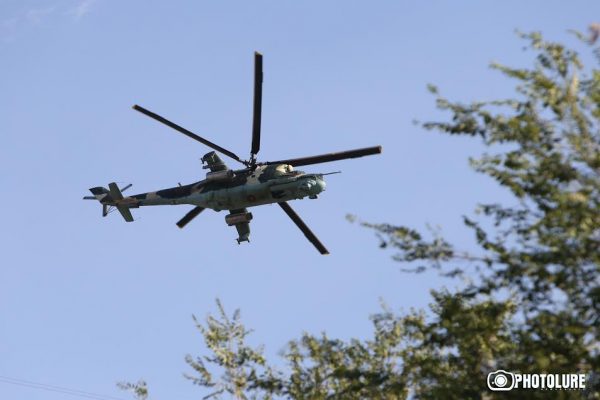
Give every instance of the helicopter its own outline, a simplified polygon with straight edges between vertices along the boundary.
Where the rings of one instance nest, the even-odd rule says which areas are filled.
[[[252,140],[249,160],[243,160],[234,153],[138,105],[134,105],[133,109],[213,149],[202,157],[203,169],[209,169],[204,179],[193,183],[125,197],[122,193],[133,185],[130,184],[120,189],[115,182],[109,183],[108,187],[94,187],[89,189],[93,196],[85,196],[83,200],[98,200],[102,206],[102,216],[105,217],[116,209],[128,223],[134,220],[130,209],[143,206],[174,205],[186,204],[195,206],[175,224],[182,229],[207,208],[218,212],[225,210],[230,212],[224,217],[227,225],[236,227],[238,234],[237,243],[249,242],[250,230],[249,224],[253,217],[247,208],[274,203],[279,205],[320,253],[325,255],[330,253],[288,203],[288,201],[305,198],[317,199],[319,194],[325,190],[326,185],[323,176],[339,172],[323,173],[308,173],[295,169],[295,167],[329,162],[378,154],[382,151],[382,146],[376,146],[313,156],[264,162],[257,162],[257,155],[260,149],[262,103],[263,55],[255,51]],[[242,169],[230,169],[216,152],[230,158],[244,165]]]

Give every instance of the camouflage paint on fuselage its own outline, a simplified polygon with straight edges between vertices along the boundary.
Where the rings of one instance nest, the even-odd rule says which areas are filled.
[[[141,206],[187,204],[213,209],[215,211],[239,209],[297,199],[309,196],[316,196],[324,190],[326,185],[321,174],[306,174],[301,171],[294,171],[291,166],[284,164],[277,165],[258,166],[253,170],[246,169],[235,171],[235,175],[231,179],[223,180],[211,180],[207,179],[190,184],[131,196],[120,200],[121,204],[134,208]]]

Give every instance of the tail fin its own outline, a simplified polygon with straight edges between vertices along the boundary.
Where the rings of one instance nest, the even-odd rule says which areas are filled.
[[[126,222],[130,222],[134,221],[133,217],[128,207],[117,203],[124,198],[121,191],[115,182],[111,182],[109,185],[109,195],[112,199],[117,202],[116,207]]]
[[[83,197],[83,199],[88,200],[98,200],[100,201],[104,199],[109,192],[107,188],[101,187],[95,187],[89,189],[93,196],[87,196]]]
[[[119,205],[118,204],[117,209],[123,217],[126,222],[133,222],[134,220],[132,215],[128,207],[127,206]]]
[[[103,207],[103,216],[107,216],[110,210],[109,207],[116,207],[125,220],[125,221],[130,222],[134,220],[128,206],[119,203],[119,200],[123,200],[122,190],[118,188],[117,184],[112,181],[109,185],[109,189],[102,187],[95,187],[89,189],[93,196],[86,196],[82,199],[89,200],[97,200],[101,202]],[[129,185],[122,189],[125,190],[132,186]]]

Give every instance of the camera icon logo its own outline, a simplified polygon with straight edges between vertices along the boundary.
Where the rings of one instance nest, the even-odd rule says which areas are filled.
[[[497,370],[497,371],[489,373],[487,377],[487,384],[489,389],[493,391],[509,391],[514,388],[515,381],[513,373],[502,370]]]

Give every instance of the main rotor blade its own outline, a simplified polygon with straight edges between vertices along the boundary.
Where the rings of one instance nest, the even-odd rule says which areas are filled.
[[[237,155],[230,151],[207,140],[182,127],[138,105],[134,105],[132,108],[164,124],[193,139],[198,141],[222,153],[223,154],[228,156],[241,163],[245,164]]]
[[[352,158],[356,158],[371,155],[379,154],[382,150],[382,146],[371,147],[358,149],[339,152],[299,158],[265,162],[266,165],[279,164],[288,164],[294,166],[300,166],[334,161]]]
[[[325,247],[308,227],[298,215],[291,207],[287,202],[278,202],[279,205],[293,221],[304,234],[309,241],[313,244],[322,255],[326,255],[330,253],[328,251]]]
[[[194,208],[189,212],[180,220],[175,224],[180,228],[183,228],[192,220],[202,212],[205,208],[198,206]]]
[[[252,145],[251,146],[251,154],[255,155],[259,152],[260,148],[261,121],[262,99],[263,66],[263,57],[260,53],[256,52],[255,53],[254,89],[253,116]]]

